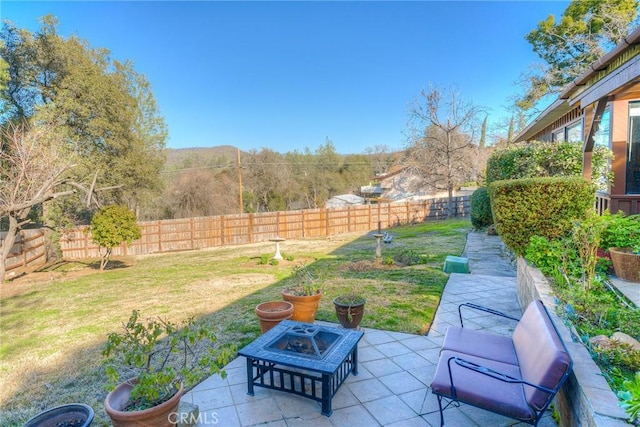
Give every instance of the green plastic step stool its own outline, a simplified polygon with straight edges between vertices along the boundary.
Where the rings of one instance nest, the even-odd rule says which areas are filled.
[[[443,268],[444,273],[463,273],[467,274],[470,273],[469,266],[468,258],[464,257],[452,256],[450,255],[446,257]]]

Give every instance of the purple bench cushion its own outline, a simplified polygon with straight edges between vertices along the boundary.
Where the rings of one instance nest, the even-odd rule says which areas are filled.
[[[522,420],[535,420],[536,413],[528,406],[523,389],[522,384],[510,384],[457,365],[453,360],[451,366],[453,381],[456,391],[456,400],[474,405],[505,416]],[[451,383],[449,375],[449,366],[448,361],[450,357],[458,357],[517,378],[521,377],[517,366],[445,350],[441,352],[435,375],[431,385],[433,392],[452,399]]]
[[[514,331],[513,336],[513,341],[523,379],[534,384],[540,385],[551,389],[555,388],[570,365],[570,357],[566,352],[560,339],[556,333],[553,324],[541,302],[538,300],[530,303]],[[533,387],[525,386],[525,393],[527,401],[534,407],[538,409],[546,404],[549,394],[541,390],[534,389]]]
[[[450,326],[447,330],[443,344],[442,349],[476,356],[513,365],[518,365],[518,361],[513,343],[511,337],[492,333],[454,326]]]

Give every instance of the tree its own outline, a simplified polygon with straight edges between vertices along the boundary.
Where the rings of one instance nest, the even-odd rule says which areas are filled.
[[[15,124],[9,121],[2,129],[0,144],[0,217],[8,220],[8,232],[0,247],[0,284],[4,281],[6,270],[5,262],[15,242],[18,231],[31,221],[29,214],[33,208],[46,202],[72,194],[79,188],[85,188],[77,182],[73,182],[70,172],[74,166],[72,154],[67,151],[61,141],[61,135],[49,126],[29,127],[27,123]]]
[[[101,257],[100,271],[103,271],[107,264],[112,253],[113,248],[123,243],[130,244],[141,237],[141,231],[136,222],[135,213],[130,210],[125,206],[119,205],[110,205],[102,208],[94,215],[91,221],[91,234],[93,242],[99,245]]]
[[[453,214],[453,189],[468,180],[473,170],[475,150],[474,138],[479,113],[483,111],[480,107],[462,99],[454,89],[444,90],[437,88],[421,91],[421,97],[415,101],[410,111],[409,125],[410,145],[408,149],[408,160],[414,169],[420,172],[423,178],[423,183],[436,190],[444,190],[448,192],[447,217]]]
[[[95,185],[103,187],[118,184],[117,188],[101,193],[102,203],[125,203],[134,210],[140,202],[158,192],[161,187],[159,173],[164,161],[163,151],[167,134],[165,123],[159,113],[149,84],[144,76],[136,73],[131,62],[119,62],[111,59],[107,49],[92,49],[87,42],[74,36],[64,38],[56,32],[57,18],[49,15],[42,18],[40,31],[33,33],[4,22],[1,35],[0,55],[8,62],[9,80],[5,87],[0,87],[0,95],[3,105],[1,121],[28,120],[46,124],[57,131],[69,151],[75,154],[79,160],[74,172],[79,176],[95,176]],[[74,206],[74,210],[81,210],[82,206]]]
[[[569,83],[584,72],[586,68],[619,42],[629,33],[638,11],[638,6],[636,0],[572,0],[558,22],[552,14],[538,23],[537,27],[526,35],[527,41],[533,46],[533,50],[545,63],[533,66],[531,70],[521,76],[521,82],[525,87],[525,92],[517,101],[517,106],[527,111],[532,109],[539,100],[548,94],[557,93]]]
[[[483,150],[486,146],[487,127],[488,115],[486,115],[482,123],[480,140],[479,143],[479,148]]]

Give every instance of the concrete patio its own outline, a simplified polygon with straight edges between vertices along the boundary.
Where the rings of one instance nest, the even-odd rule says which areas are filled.
[[[350,375],[333,399],[333,414],[329,417],[320,415],[320,403],[302,397],[256,387],[254,396],[247,395],[246,363],[244,357],[238,357],[226,367],[227,376],[224,380],[217,376],[207,379],[184,396],[182,400],[197,405],[200,413],[198,426],[214,425],[228,427],[261,425],[270,427],[321,426],[440,426],[440,421],[437,400],[428,387],[434,373],[443,336],[448,326],[459,324],[457,306],[462,302],[472,302],[494,308],[519,317],[521,312],[516,293],[515,271],[509,261],[502,256],[502,244],[499,238],[481,233],[470,233],[463,256],[469,258],[471,274],[451,273],[431,328],[427,336],[377,330],[365,328],[365,334],[359,345],[359,376]],[[445,421],[448,426],[521,426],[525,424],[466,405],[445,409]],[[510,334],[514,322],[479,313],[465,312],[465,327],[484,329]],[[548,412],[538,426],[547,427],[557,425]],[[327,325],[339,326],[334,324],[318,322]]]

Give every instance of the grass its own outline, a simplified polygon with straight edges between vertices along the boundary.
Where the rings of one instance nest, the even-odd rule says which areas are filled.
[[[392,265],[371,262],[375,250],[373,236],[354,234],[337,236],[327,239],[289,240],[281,244],[289,259],[274,265],[261,263],[260,259],[273,252],[273,244],[268,242],[234,247],[156,255],[117,260],[116,267],[99,274],[95,269],[96,262],[67,263],[13,280],[0,289],[0,376],[4,379],[0,391],[0,418],[2,425],[20,425],[41,410],[64,403],[81,402],[91,405],[96,412],[95,426],[108,423],[102,403],[106,394],[101,352],[108,333],[118,330],[134,308],[140,310],[143,316],[162,316],[176,323],[191,316],[215,330],[220,343],[234,343],[240,348],[255,339],[261,331],[253,308],[260,302],[281,299],[280,292],[289,282],[294,265],[304,264],[324,273],[323,295],[316,319],[337,322],[332,300],[338,294],[358,292],[363,294],[367,300],[362,326],[418,334],[427,333],[448,276],[441,272],[442,263],[447,254],[460,255],[471,225],[465,220],[448,220],[394,228],[389,231],[395,236],[391,244],[383,246],[383,258]],[[422,264],[406,265],[395,260],[421,260]]]

